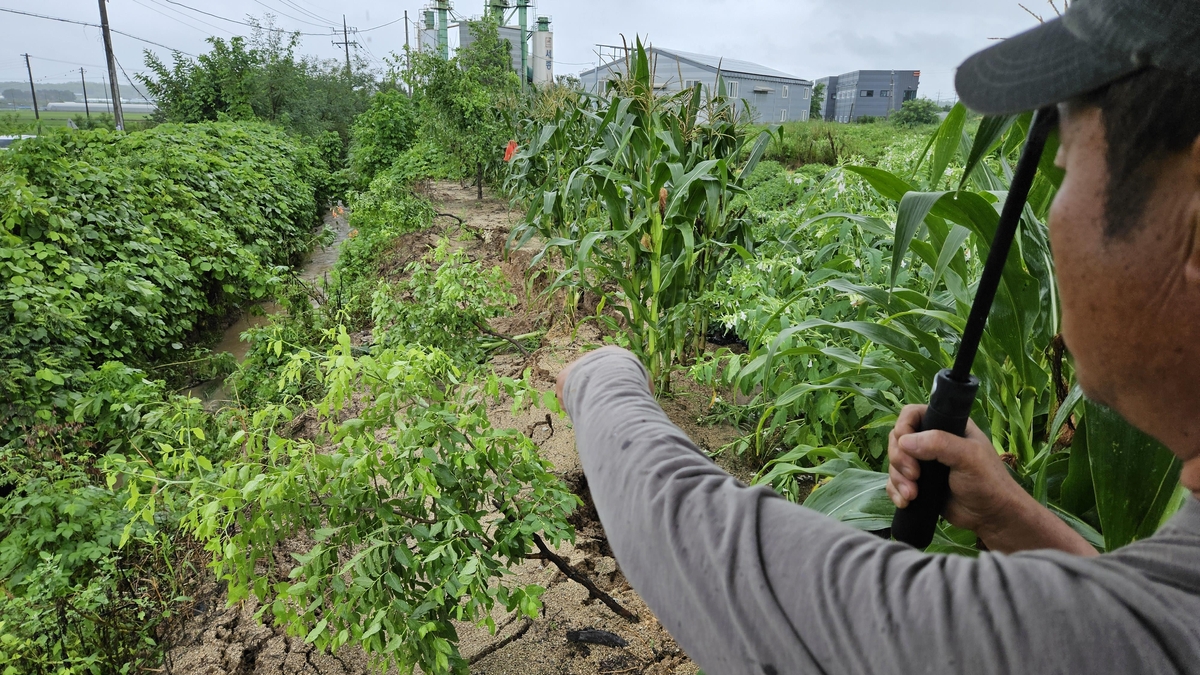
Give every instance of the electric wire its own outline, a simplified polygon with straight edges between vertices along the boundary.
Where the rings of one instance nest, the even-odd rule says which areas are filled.
[[[291,0],[280,0],[283,4],[300,12],[306,16],[319,20],[328,24],[333,24],[337,22],[331,20],[305,9]]]
[[[44,15],[1,7],[0,12],[4,12],[72,24],[87,26],[97,28],[103,28],[101,25],[92,23]],[[136,36],[110,27],[110,32],[127,37],[172,51],[195,57],[195,55],[162,44],[157,42]]]
[[[173,14],[163,14],[171,18],[175,16],[182,17],[174,19],[199,30],[203,30],[189,23],[192,21],[202,24],[214,30],[233,35],[233,31],[216,25],[199,18],[183,12],[180,10],[169,6],[157,0],[148,0],[155,6]],[[133,0],[140,4],[139,0]]]
[[[252,28],[274,32],[278,32],[293,33],[305,36],[316,36],[327,37],[330,33],[318,33],[288,30],[281,28],[270,28],[243,21],[232,19],[190,6],[175,0],[164,0],[165,2],[220,20]]]
[[[358,30],[359,33],[368,32],[389,26],[404,20],[404,16],[402,16],[394,20],[380,25],[369,28]]]
[[[136,4],[156,13],[177,23],[179,23],[199,32],[211,35],[209,31],[198,27],[176,17],[170,15],[154,7],[145,4],[137,0],[131,0]],[[223,32],[228,32],[223,30]]]
[[[45,57],[37,56],[30,54],[30,58],[39,60],[52,62],[76,66],[81,66],[97,68],[105,68],[106,66],[98,64],[86,63],[62,60]],[[20,60],[13,63],[23,63]],[[7,65],[5,64],[0,62],[0,65]]]
[[[141,91],[130,77],[114,54],[114,59],[122,73],[125,77],[127,81],[142,98],[146,102],[151,100]]]
[[[307,25],[336,30],[335,26],[328,24],[319,24],[296,17],[283,12],[267,4],[261,0],[252,0],[257,4],[271,11],[283,16]]]

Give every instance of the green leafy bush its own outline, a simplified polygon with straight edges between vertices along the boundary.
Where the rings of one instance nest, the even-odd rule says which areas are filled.
[[[0,439],[12,438],[17,426],[34,420],[48,421],[72,407],[69,393],[88,370],[110,359],[135,365],[170,359],[193,337],[235,309],[269,295],[278,281],[276,266],[289,264],[310,246],[318,219],[314,193],[324,174],[312,162],[312,152],[266,124],[217,124],[188,126],[166,125],[132,135],[100,131],[46,134],[0,155],[0,324],[10,327],[0,334],[0,391],[15,404],[0,412]]]
[[[68,423],[31,428],[24,437],[0,447],[0,483],[15,489],[0,502],[0,590],[6,597],[0,605],[0,666],[10,666],[21,672],[117,674],[158,665],[159,626],[171,618],[179,593],[176,574],[183,571],[173,538],[182,506],[169,494],[155,495],[152,509],[142,518],[125,508],[127,499],[105,480],[108,459],[127,453],[158,461],[181,439],[197,441],[220,436],[197,402],[178,397],[168,400],[161,384],[147,381],[143,372],[112,361],[85,375],[80,397]]]
[[[365,188],[378,173],[391,166],[399,155],[410,148],[416,140],[418,125],[416,108],[409,96],[398,90],[393,89],[379,92],[372,97],[370,107],[356,118],[352,130],[352,140],[349,153],[350,166],[358,183]]]
[[[251,16],[249,23],[254,24],[250,37],[235,36],[227,41],[218,37],[208,37],[209,51],[194,58],[175,51],[169,65],[152,53],[145,52],[146,74],[136,75],[157,103],[158,109],[154,116],[157,121],[183,123],[260,120],[276,124],[292,133],[316,139],[326,132],[335,132],[342,141],[342,153],[350,140],[350,128],[356,115],[367,109],[369,96],[375,85],[374,73],[360,60],[349,72],[341,60],[296,56],[300,35],[275,28],[269,15],[263,25]]]
[[[928,99],[916,99],[902,102],[901,109],[895,112],[891,117],[891,121],[898,126],[907,127],[913,127],[938,123],[941,110],[936,103]]]
[[[323,433],[316,441],[294,440],[276,432],[291,411],[273,406],[262,410],[228,441],[227,460],[218,466],[181,448],[154,468],[133,457],[122,470],[137,508],[151,508],[154,495],[183,489],[189,496],[190,509],[182,521],[213,555],[216,574],[228,582],[231,603],[254,595],[288,632],[329,650],[355,643],[385,661],[407,670],[418,664],[425,673],[467,673],[453,621],[478,621],[495,630],[489,611],[497,604],[534,617],[543,588],[504,583],[505,570],[531,552],[536,532],[554,545],[574,537],[566,518],[579,501],[550,472],[551,466],[527,437],[514,430],[492,428],[486,406],[503,395],[516,409],[538,401],[556,409],[552,394],[541,395],[527,383],[461,372],[445,352],[418,346],[398,346],[356,359],[344,329],[324,359],[306,350],[294,352],[283,379],[307,376],[306,362],[316,361],[327,394],[317,407]],[[298,541],[305,552],[281,561],[275,548],[285,540]]]
[[[376,343],[385,346],[416,344],[445,351],[458,358],[472,362],[481,359],[482,351],[475,339],[486,329],[487,320],[501,315],[516,301],[500,268],[485,269],[480,263],[470,261],[465,250],[454,248],[449,240],[443,239],[425,259],[409,266],[410,278],[399,284],[381,286],[374,296],[373,309]]]

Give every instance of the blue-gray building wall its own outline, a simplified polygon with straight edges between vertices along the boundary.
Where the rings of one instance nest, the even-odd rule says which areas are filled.
[[[908,70],[863,70],[837,75],[837,91],[833,104],[832,120],[840,122],[852,122],[864,116],[886,117],[901,107],[904,101],[915,99],[918,91],[920,71]]]
[[[812,83],[798,78],[790,79],[732,72],[721,72],[729,94],[744,101],[756,123],[773,123],[808,120],[811,100]],[[716,86],[716,70],[660,52],[656,54],[655,77],[655,88],[666,95],[692,86],[698,81],[711,90]],[[622,60],[585,71],[579,76],[586,91],[603,94],[605,82],[624,73],[626,63]]]
[[[821,112],[820,118],[826,121],[832,121],[836,118],[838,86],[838,76],[831,76],[829,77],[820,78],[814,82],[814,93],[818,84],[824,84],[825,86],[822,93]]]

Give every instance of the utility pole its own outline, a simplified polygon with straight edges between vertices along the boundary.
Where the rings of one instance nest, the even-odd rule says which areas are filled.
[[[886,117],[890,117],[890,113],[895,109],[895,70],[891,70],[891,78],[890,93],[888,105],[888,113]]]
[[[348,80],[352,74],[349,49],[351,45],[355,46],[357,49],[358,43],[356,42],[349,41],[348,36],[348,28],[346,24],[346,18],[343,14],[343,41],[339,42],[335,41],[331,44],[335,46],[345,46],[346,71]]]
[[[83,88],[83,94],[85,106],[85,111],[87,119],[90,121],[90,108],[87,95],[85,73],[84,68],[80,68],[81,77],[81,81]]]
[[[404,13],[405,35],[405,73],[407,92],[410,98],[413,96],[411,84],[408,80],[409,73],[411,72],[411,61],[410,32],[409,19],[407,9]]]
[[[115,55],[113,49],[106,8],[106,0],[99,0],[99,6],[103,38],[107,60],[115,126],[116,130],[124,131],[123,113],[121,107],[119,83],[117,76],[117,68]]]
[[[35,120],[41,121],[36,97],[36,93],[29,58],[30,60],[30,55],[26,54],[23,54],[26,62],[29,79],[31,94],[33,101],[33,107],[35,114]]]
[[[518,20],[520,31],[519,39],[521,44],[521,67],[520,78],[522,90],[526,90],[528,86],[529,41],[529,36],[527,18],[527,10],[529,6],[529,0],[517,0],[518,16]]]
[[[347,75],[348,79],[351,75],[351,67],[349,51],[349,47],[348,34],[345,15],[343,15],[343,41],[345,49]]]

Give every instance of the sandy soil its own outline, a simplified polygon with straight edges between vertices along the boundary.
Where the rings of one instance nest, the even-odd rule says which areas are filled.
[[[692,674],[698,671],[626,581],[612,555],[591,500],[574,445],[570,422],[536,409],[514,416],[507,405],[497,405],[489,413],[494,425],[524,431],[585,503],[571,518],[577,534],[575,545],[566,544],[556,552],[641,619],[637,624],[621,618],[547,561],[530,560],[514,570],[514,581],[545,586],[542,614],[535,620],[519,619],[498,609],[494,617],[499,630],[493,636],[484,628],[469,624],[459,625],[461,654],[471,661],[471,672],[481,675],[614,675],[619,673]],[[540,295],[544,280],[526,284],[527,265],[537,250],[535,245],[505,256],[502,250],[511,225],[521,216],[493,196],[477,202],[474,187],[439,181],[423,188],[440,213],[459,217],[438,216],[432,229],[403,237],[393,248],[384,276],[394,277],[445,234],[459,239],[473,259],[501,265],[521,300],[512,314],[492,321],[493,331],[510,336],[545,330],[540,346],[526,356],[511,349],[497,354],[490,363],[499,375],[518,376],[528,368],[537,387],[549,390],[561,367],[604,340],[593,322],[573,326],[564,317],[560,299]],[[192,612],[169,652],[167,671],[184,675],[316,674],[355,675],[371,672],[366,654],[349,647],[334,655],[318,653],[300,640],[255,620],[255,603],[227,609],[223,587],[209,580],[197,594]],[[663,409],[705,450],[712,452],[737,438],[737,429],[701,424],[712,394],[681,375]],[[604,630],[619,636],[626,644],[618,647],[572,642],[567,633],[586,629]],[[733,465],[725,467],[745,481],[753,475],[752,468]]]

